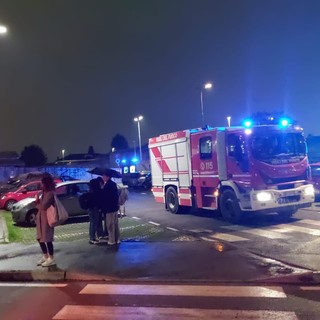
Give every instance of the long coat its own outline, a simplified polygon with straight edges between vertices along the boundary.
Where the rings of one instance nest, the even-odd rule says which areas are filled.
[[[119,209],[119,198],[118,189],[116,183],[110,179],[105,183],[105,184],[102,190],[102,201],[103,199],[102,208],[102,212],[107,214],[117,212]]]
[[[48,192],[43,192],[43,194],[37,206],[38,211],[36,219],[36,223],[37,239],[40,242],[52,242],[54,239],[54,228],[49,226],[47,219],[47,210],[50,206],[54,204],[54,195],[53,191],[46,191]]]

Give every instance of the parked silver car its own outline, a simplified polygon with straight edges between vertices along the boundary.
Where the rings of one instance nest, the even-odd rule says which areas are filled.
[[[56,187],[56,193],[58,197],[61,201],[68,212],[70,216],[87,215],[87,211],[82,209],[80,206],[78,198],[82,194],[89,191],[89,181],[76,180],[74,181],[69,181],[58,183]],[[26,223],[35,227],[37,210],[34,198],[26,198],[14,204],[11,211],[13,220],[16,224],[22,223]]]

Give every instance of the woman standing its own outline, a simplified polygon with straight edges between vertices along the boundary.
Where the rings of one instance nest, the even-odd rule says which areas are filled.
[[[42,196],[43,197],[39,198],[39,193],[36,197],[36,202],[38,211],[36,219],[36,223],[37,239],[42,250],[43,256],[37,263],[38,266],[48,267],[56,264],[54,258],[53,237],[54,239],[54,228],[49,226],[47,218],[47,209],[52,205],[54,205],[54,199],[55,183],[51,175],[47,174],[41,179],[42,189]]]

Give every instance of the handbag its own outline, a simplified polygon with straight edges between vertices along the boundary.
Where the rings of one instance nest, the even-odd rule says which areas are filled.
[[[48,223],[50,227],[54,227],[64,223],[69,217],[69,215],[65,208],[61,202],[56,195],[55,193],[54,196],[54,205],[51,205],[47,210],[47,217]]]

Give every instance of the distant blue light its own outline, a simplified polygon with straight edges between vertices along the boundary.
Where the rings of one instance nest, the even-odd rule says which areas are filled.
[[[124,164],[128,161],[126,159],[122,159],[121,162],[122,163]]]
[[[247,119],[243,121],[243,123],[244,127],[249,128],[253,126],[253,121],[249,119]]]
[[[132,158],[132,162],[134,163],[138,162],[138,159],[136,158]]]
[[[290,120],[287,118],[281,118],[279,123],[280,127],[286,127],[290,124]]]

